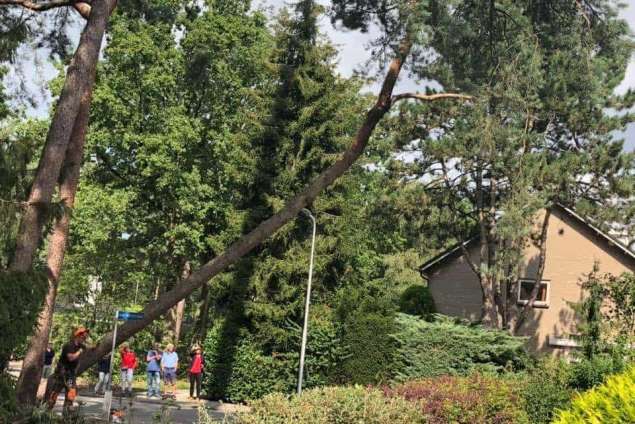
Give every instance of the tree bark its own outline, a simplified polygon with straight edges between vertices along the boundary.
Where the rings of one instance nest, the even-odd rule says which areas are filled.
[[[163,294],[155,301],[144,307],[144,319],[126,322],[118,330],[116,343],[118,344],[145,328],[154,320],[164,314],[172,307],[190,294],[197,288],[207,283],[215,276],[237,261],[291,220],[317,197],[319,193],[347,171],[363,152],[375,127],[390,109],[392,92],[404,62],[410,52],[412,41],[407,35],[399,48],[398,53],[390,64],[375,105],[369,110],[350,147],[343,153],[342,157],[320,174],[302,191],[287,202],[283,208],[233,244],[220,255],[206,263],[188,278],[178,284],[171,290]],[[93,364],[112,347],[112,332],[103,337],[95,348],[81,355],[79,371],[84,371]]]
[[[116,4],[116,0],[102,0],[94,3],[86,25],[81,35],[79,44],[68,68],[63,89],[56,107],[45,145],[24,211],[16,241],[16,249],[9,267],[12,271],[25,272],[31,270],[36,251],[40,244],[46,214],[51,202],[70,140],[85,89],[92,91],[95,78],[96,66],[103,37],[110,15]]]
[[[170,335],[172,339],[171,341],[176,347],[180,339],[183,320],[184,316],[185,306],[185,299],[181,299],[177,304],[177,305],[170,310],[169,314],[171,325],[171,333]],[[185,261],[185,262],[182,268],[180,281],[186,280],[191,274],[191,266],[189,261]]]
[[[16,392],[18,402],[22,405],[34,405],[42,373],[42,360],[48,342],[52,322],[59,279],[64,259],[65,251],[69,233],[70,211],[73,208],[78,185],[88,123],[91,97],[91,89],[86,85],[79,112],[76,118],[71,139],[65,159],[60,180],[60,196],[65,208],[62,215],[55,223],[52,234],[49,239],[47,263],[48,279],[48,289],[42,310],[39,315],[37,325],[30,340],[17,385]]]
[[[513,329],[513,333],[517,333],[524,322],[529,312],[533,306],[539,292],[544,272],[546,261],[546,252],[547,236],[551,212],[551,210],[548,206],[545,210],[545,214],[541,228],[541,232],[539,250],[539,259],[535,282],[529,297],[527,304],[525,304],[519,313],[515,322],[511,328]]]
[[[209,285],[205,284],[202,289],[200,310],[199,321],[197,331],[197,340],[196,340],[199,344],[204,342],[206,335],[208,326],[209,316],[209,308],[211,293],[209,289]]]

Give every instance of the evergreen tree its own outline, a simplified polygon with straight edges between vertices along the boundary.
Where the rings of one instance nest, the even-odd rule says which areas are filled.
[[[478,257],[465,256],[479,279],[483,294],[482,321],[489,325],[518,329],[533,300],[522,312],[515,311],[513,288],[519,275],[521,260],[528,243],[535,243],[540,251],[536,275],[529,276],[540,282],[543,273],[549,212],[539,219],[539,211],[558,203],[574,207],[599,223],[617,219],[627,222],[632,214],[630,203],[632,155],[622,152],[622,142],[614,139],[614,133],[632,119],[631,115],[609,116],[604,110],[611,105],[628,108],[632,103],[628,97],[613,97],[613,90],[622,79],[632,50],[626,23],[619,19],[611,2],[599,1],[580,7],[574,2],[494,1],[458,2],[455,8],[440,10],[430,45],[436,52],[417,73],[420,77],[438,81],[446,89],[472,94],[474,99],[470,108],[441,110],[432,106],[404,106],[401,115],[401,144],[419,155],[413,166],[396,165],[394,171],[423,177],[429,193],[452,212],[456,223],[451,229],[459,240],[478,237]],[[531,297],[535,297],[540,284],[536,284]]]

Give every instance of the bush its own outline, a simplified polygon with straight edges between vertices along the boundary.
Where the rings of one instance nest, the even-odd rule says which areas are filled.
[[[0,335],[0,371],[4,370],[14,349],[25,344],[27,338],[32,332],[48,286],[46,275],[40,271],[21,273],[2,271],[0,275],[0,326],[1,330]]]
[[[574,399],[570,408],[559,412],[554,424],[613,423],[635,423],[635,389],[635,367],[631,367],[624,373],[610,377],[605,383],[578,396]]]
[[[430,317],[435,311],[435,307],[433,298],[428,287],[420,285],[412,285],[405,290],[400,297],[399,302],[399,308],[400,312],[412,315],[416,315],[425,318]]]
[[[624,367],[624,363],[621,358],[607,354],[595,354],[591,359],[583,358],[578,362],[571,365],[571,373],[569,386],[575,389],[583,391],[603,383],[608,376],[623,371]]]
[[[219,399],[229,399],[228,392],[239,393],[249,391],[240,389],[240,385],[248,385],[252,382],[244,382],[238,378],[244,376],[245,372],[240,371],[234,376],[234,368],[245,370],[246,368],[240,361],[247,361],[253,366],[259,365],[261,368],[271,364],[265,360],[255,359],[253,347],[249,347],[247,342],[248,334],[237,327],[220,319],[209,331],[203,345],[203,350],[206,363],[206,371],[204,375],[203,388],[207,395]],[[256,376],[261,369],[253,370]],[[271,375],[271,370],[265,370],[265,373]],[[245,399],[234,399],[238,401]],[[246,399],[251,398],[249,395]]]
[[[273,394],[251,404],[252,410],[247,413],[241,413],[234,416],[232,422],[239,424],[285,424],[289,423],[300,424],[345,424],[354,423],[377,424],[425,424],[424,419],[415,405],[399,397],[387,398],[378,389],[368,389],[358,386],[353,387],[329,387],[307,390],[300,396],[294,396],[289,399],[281,394]],[[208,418],[204,418],[201,423],[209,423],[214,422]]]
[[[474,374],[468,377],[445,376],[409,382],[392,388],[385,388],[384,393],[389,397],[400,397],[417,404],[424,416],[426,424],[442,424],[447,423],[468,424],[511,423],[515,424],[530,423],[524,410],[523,400],[521,396],[521,389],[515,380],[497,377]]]
[[[223,333],[224,327],[221,323],[211,329],[204,344],[204,351],[207,371],[204,375],[203,387],[207,394],[213,397],[239,402],[256,399],[273,392],[293,393],[297,384],[297,378],[301,332],[302,328],[295,324],[289,324],[289,335],[298,343],[291,343],[284,352],[272,352],[268,354],[254,341],[246,331],[236,333],[234,340],[235,345],[228,343],[227,330]],[[341,365],[347,356],[346,350],[332,321],[314,316],[309,324],[310,330],[307,344],[304,381],[303,387],[310,388],[332,383],[338,378],[337,371],[341,369]]]
[[[226,389],[226,398],[231,401],[236,402],[241,402],[249,400],[258,399],[267,394],[278,391],[283,392],[291,391],[285,377],[285,363],[272,356],[265,356],[248,340],[244,340],[239,345],[236,351],[236,355],[230,381]]]
[[[525,339],[511,336],[504,332],[486,329],[480,326],[459,324],[456,320],[435,314],[435,322],[429,322],[410,315],[397,314],[397,330],[393,335],[396,345],[392,373],[396,382],[443,375],[467,375],[475,371],[490,372],[499,372],[505,370],[522,370],[531,362],[524,348]]]
[[[522,379],[524,404],[526,412],[531,422],[537,424],[550,423],[554,417],[555,411],[558,409],[566,408],[570,403],[574,391],[568,387],[571,379],[571,366],[567,362],[557,359],[549,359],[538,363],[536,367]]]
[[[344,323],[343,336],[343,343],[347,347],[349,355],[342,365],[342,374],[339,378],[341,382],[360,384],[372,384],[384,381],[388,378],[391,366],[392,358],[395,348],[395,343],[390,334],[395,330],[394,316],[359,311],[350,315]]]
[[[13,379],[9,374],[2,372],[0,375],[0,423],[9,422],[9,418],[13,416],[18,411],[15,394],[15,383]]]

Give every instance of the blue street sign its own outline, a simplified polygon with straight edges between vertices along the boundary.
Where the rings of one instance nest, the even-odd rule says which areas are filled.
[[[128,321],[129,320],[139,320],[143,318],[145,314],[141,313],[129,312],[123,311],[119,311],[117,317],[120,320]]]

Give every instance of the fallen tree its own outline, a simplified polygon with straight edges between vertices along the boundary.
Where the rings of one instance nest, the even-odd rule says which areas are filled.
[[[311,204],[318,194],[346,172],[360,156],[366,147],[375,127],[397,101],[408,98],[431,101],[449,98],[469,99],[469,97],[451,94],[429,97],[412,94],[402,94],[393,96],[392,92],[404,63],[410,52],[413,40],[406,34],[390,64],[374,106],[369,110],[350,147],[342,154],[341,158],[315,178],[304,190],[288,201],[280,211],[261,223],[253,230],[234,243],[220,255],[211,260],[195,271],[187,278],[182,280],[171,290],[164,293],[143,308],[143,319],[125,322],[118,329],[115,343],[119,344],[145,328],[154,321],[166,313],[180,301],[240,259],[291,220],[304,208]],[[113,342],[112,332],[105,335],[94,348],[87,351],[80,358],[79,373],[83,372],[97,362],[100,358],[111,350]]]

